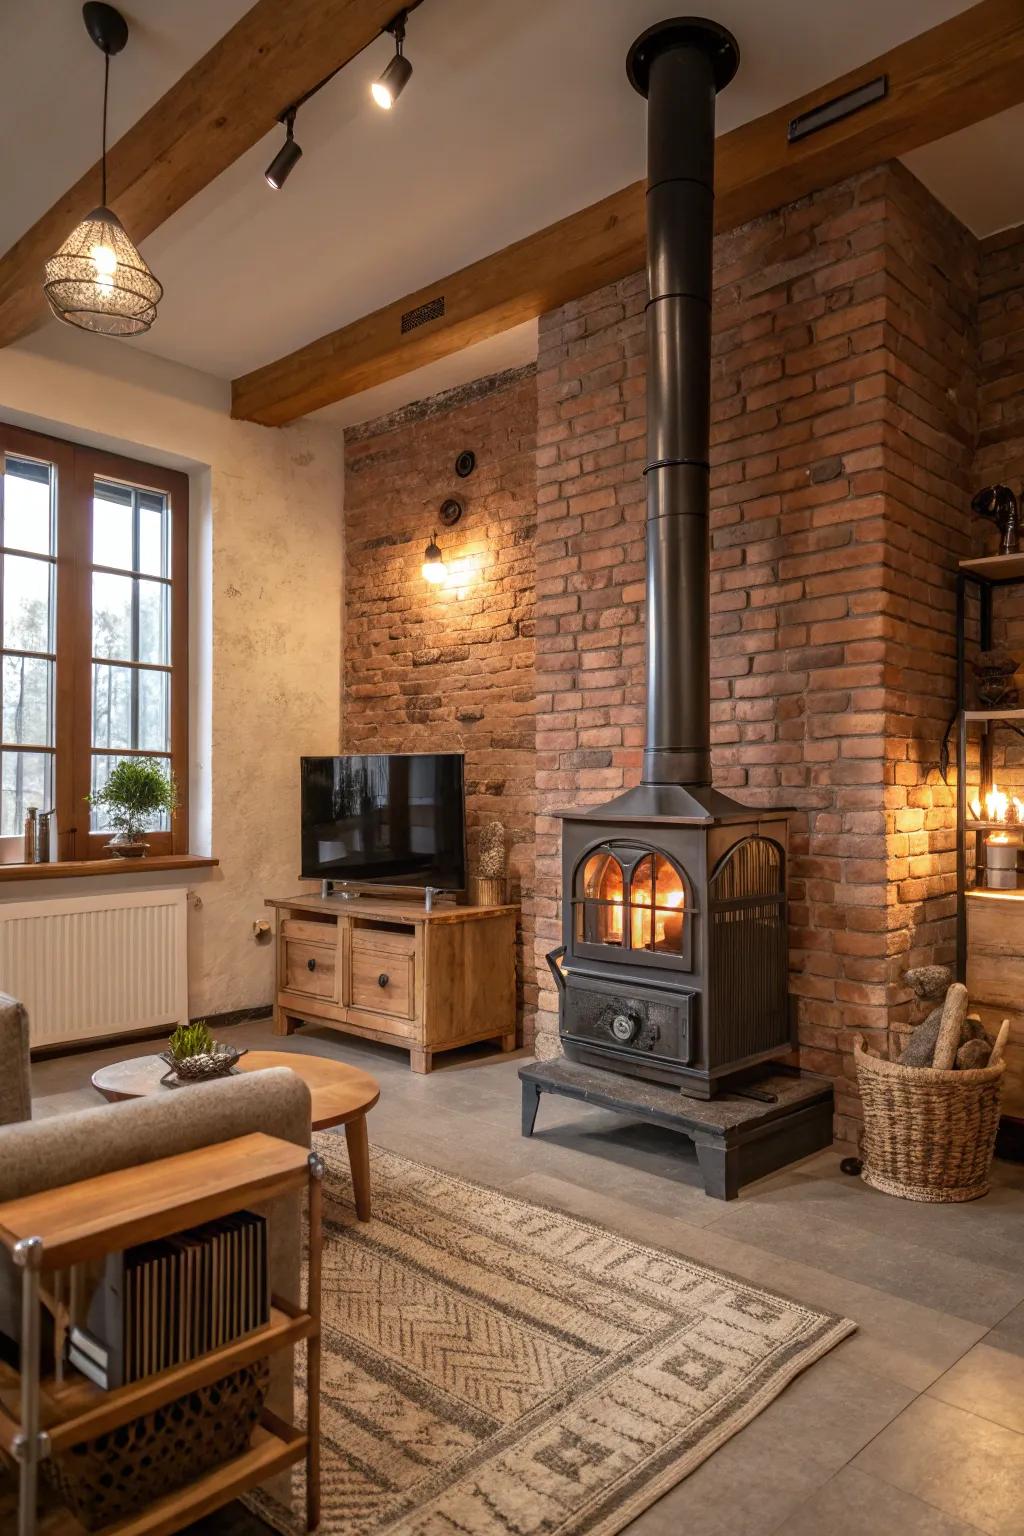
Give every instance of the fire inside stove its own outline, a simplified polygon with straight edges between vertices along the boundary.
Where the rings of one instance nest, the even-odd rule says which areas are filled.
[[[577,940],[648,953],[683,955],[686,910],[686,889],[684,879],[672,861],[657,853],[628,854],[602,849],[590,854],[582,868],[576,905]]]

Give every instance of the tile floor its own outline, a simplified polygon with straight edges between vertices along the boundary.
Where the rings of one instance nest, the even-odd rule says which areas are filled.
[[[309,1026],[286,1041],[273,1038],[268,1020],[239,1025],[232,1034],[250,1045],[334,1055],[370,1070],[382,1081],[382,1099],[369,1118],[371,1142],[597,1222],[858,1321],[859,1331],[797,1381],[757,1419],[630,1527],[631,1536],[946,1536],[1024,1536],[1024,1167],[997,1162],[994,1189],[983,1201],[961,1206],[930,1206],[892,1200],[839,1173],[839,1155],[827,1151],[749,1187],[729,1205],[706,1198],[686,1140],[562,1099],[543,1097],[533,1140],[520,1137],[517,1059],[475,1050],[443,1057],[430,1077],[411,1074],[404,1054]],[[147,1042],[40,1061],[32,1069],[36,1114],[42,1116],[99,1103],[88,1079],[96,1064],[155,1049]],[[204,1522],[204,1536],[243,1536],[260,1529],[240,1510]]]

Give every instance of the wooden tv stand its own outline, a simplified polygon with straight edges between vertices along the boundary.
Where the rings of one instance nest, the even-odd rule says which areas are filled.
[[[289,1035],[301,1022],[317,1022],[355,1035],[407,1048],[413,1072],[430,1072],[433,1054],[480,1040],[499,1039],[505,1052],[516,1048],[515,948],[517,907],[436,906],[428,912],[422,902],[367,897],[301,896],[266,901],[278,912],[274,1032]]]

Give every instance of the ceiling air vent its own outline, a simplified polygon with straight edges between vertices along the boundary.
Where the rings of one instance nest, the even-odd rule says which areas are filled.
[[[445,312],[445,297],[439,296],[402,314],[400,325],[401,334],[405,334],[429,322],[444,316]]]

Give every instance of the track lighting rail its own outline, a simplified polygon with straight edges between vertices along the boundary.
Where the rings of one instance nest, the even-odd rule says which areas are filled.
[[[378,33],[378,37],[388,33],[395,38],[396,51],[383,73],[371,88],[373,98],[380,107],[390,110],[412,75],[412,66],[403,53],[407,15],[423,1],[411,0],[408,4],[396,13]],[[274,190],[280,190],[303,154],[294,134],[296,116],[301,107],[324,88],[344,68],[344,64],[334,69],[279,114],[278,121],[286,127],[286,141],[277,152],[264,174],[267,184]]]

